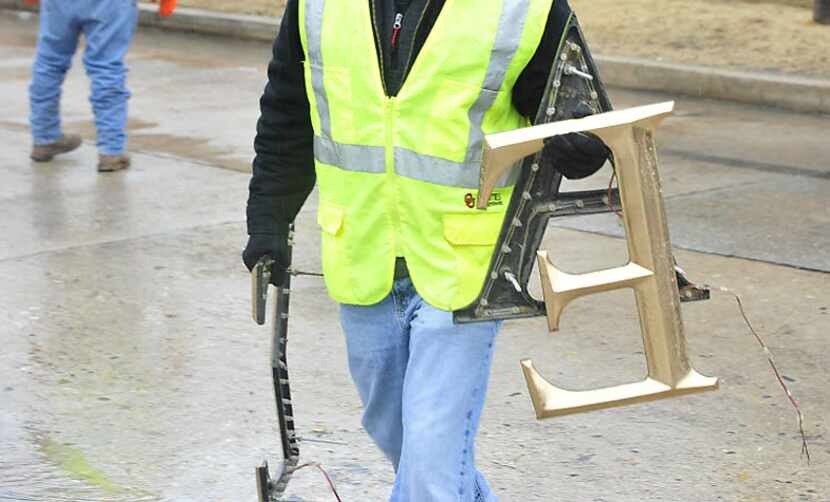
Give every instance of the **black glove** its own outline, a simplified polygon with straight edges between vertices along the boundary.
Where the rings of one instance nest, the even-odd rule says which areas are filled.
[[[251,234],[249,238],[247,245],[242,254],[243,262],[250,272],[261,257],[268,255],[274,260],[271,275],[271,283],[278,286],[284,283],[287,271],[288,245],[286,234]]]
[[[596,136],[590,133],[571,133],[545,139],[542,160],[547,168],[552,166],[569,179],[581,179],[592,175],[602,167],[611,154],[610,149]],[[591,108],[586,104],[580,104],[574,114],[574,118],[582,118],[591,114]]]

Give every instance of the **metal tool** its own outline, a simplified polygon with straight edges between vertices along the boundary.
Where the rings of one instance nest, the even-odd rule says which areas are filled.
[[[251,287],[252,285],[252,316],[255,322],[259,325],[264,325],[266,321],[266,310],[268,291],[268,287],[271,281],[271,273],[274,260],[269,256],[263,256],[255,265],[251,272],[252,276]]]
[[[282,459],[273,465],[277,468],[272,472],[267,461],[255,469],[259,502],[278,502],[299,462],[299,445],[295,431],[286,353],[288,326],[291,276],[297,274],[287,273],[283,284],[277,286],[274,307],[271,355],[272,377],[282,450]],[[252,308],[254,321],[260,325],[265,324],[265,311],[274,260],[267,256],[259,260],[252,270]],[[286,256],[286,266],[290,270],[292,257],[293,241],[293,225],[289,232]]]

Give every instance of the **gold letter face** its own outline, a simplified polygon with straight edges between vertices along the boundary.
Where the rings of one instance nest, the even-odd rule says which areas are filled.
[[[498,179],[510,164],[536,147],[541,148],[544,137],[572,132],[592,132],[601,138],[613,152],[619,184],[630,263],[621,267],[576,275],[557,270],[543,250],[537,255],[550,331],[557,331],[562,312],[569,302],[583,296],[624,288],[632,288],[635,292],[648,370],[647,378],[639,382],[585,391],[570,391],[557,387],[544,379],[529,360],[522,361],[523,370],[538,419],[552,417],[717,389],[719,380],[700,375],[691,366],[687,352],[669,235],[661,193],[654,139],[654,129],[673,110],[673,102],[595,115],[584,119],[549,124],[488,136],[482,170],[482,188],[478,198],[486,200],[490,181]]]

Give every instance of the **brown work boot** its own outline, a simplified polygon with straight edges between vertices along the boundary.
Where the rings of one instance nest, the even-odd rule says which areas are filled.
[[[98,172],[110,172],[122,170],[128,168],[130,165],[130,158],[127,154],[113,155],[108,155],[100,154],[99,157],[98,168],[97,166]]]
[[[46,162],[51,160],[57,155],[69,152],[78,148],[81,144],[82,140],[80,135],[72,134],[70,135],[64,135],[53,143],[46,144],[34,145],[31,152],[30,157],[33,161],[40,162]]]

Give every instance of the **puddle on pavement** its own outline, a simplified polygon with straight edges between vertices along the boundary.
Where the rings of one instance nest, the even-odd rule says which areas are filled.
[[[211,145],[210,140],[206,138],[187,137],[168,134],[140,134],[132,134],[129,139],[132,151],[151,153],[159,152],[190,160],[200,161],[214,166],[241,172],[250,172],[250,160],[235,159],[227,157],[236,153],[231,150],[219,148]]]
[[[164,154],[207,164],[211,166],[242,172],[250,172],[250,159],[233,158],[237,153],[229,149],[220,148],[212,145],[210,139],[204,138],[158,133],[147,133],[142,131],[158,127],[157,123],[131,118],[128,122],[127,129],[129,133],[128,144],[128,151],[150,155]],[[86,141],[95,142],[95,127],[93,122],[89,121],[66,122],[65,130],[80,134]],[[29,131],[28,125],[23,123],[7,121],[0,121],[0,128],[4,128],[17,131]]]
[[[161,500],[158,495],[142,490],[121,486],[109,479],[105,474],[90,463],[82,449],[71,443],[62,443],[43,433],[33,432],[29,426],[19,427],[6,416],[3,420],[3,434],[0,438],[0,449],[3,453],[0,463],[0,500],[30,501],[79,502],[94,501],[107,502],[112,501],[151,502]]]
[[[68,443],[60,443],[46,436],[37,437],[39,451],[52,463],[60,467],[70,478],[81,481],[110,495],[124,494],[127,490],[123,487],[117,485],[113,482],[102,472],[90,465],[82,450]]]
[[[238,60],[230,59],[224,60],[216,58],[212,53],[209,57],[203,57],[196,55],[192,52],[171,52],[168,50],[157,50],[137,49],[128,56],[130,60],[144,60],[163,61],[180,65],[190,68],[203,69],[214,69],[241,68],[245,65],[239,65]],[[268,60],[264,59],[259,61],[256,69],[265,68]]]

